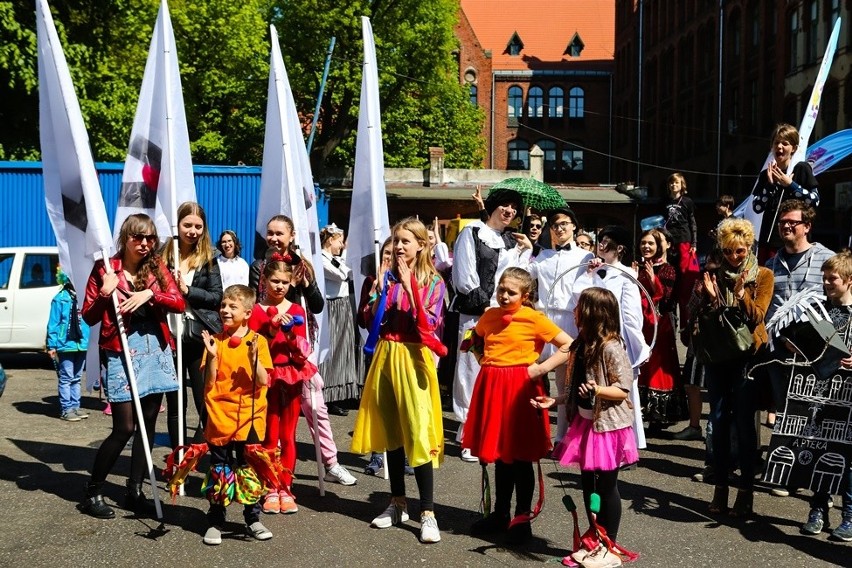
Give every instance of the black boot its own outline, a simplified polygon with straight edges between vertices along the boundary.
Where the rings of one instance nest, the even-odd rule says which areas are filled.
[[[82,505],[83,512],[97,518],[104,519],[110,519],[115,517],[115,511],[105,503],[101,494],[103,482],[95,482],[89,481],[86,486],[86,497]]]
[[[155,513],[155,506],[152,500],[147,499],[144,494],[142,489],[143,483],[139,481],[128,480],[126,484],[127,490],[125,495],[124,508],[137,513]]]

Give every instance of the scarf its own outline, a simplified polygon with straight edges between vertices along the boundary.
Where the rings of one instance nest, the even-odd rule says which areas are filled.
[[[70,314],[70,324],[67,333],[67,340],[73,343],[77,343],[81,341],[83,337],[79,316],[79,311],[77,303],[77,296],[75,290],[66,284],[65,289],[71,297],[72,303]]]
[[[725,258],[716,274],[722,277],[717,280],[721,292],[724,296],[724,303],[729,306],[736,305],[737,301],[733,291],[737,281],[743,273],[746,273],[745,285],[754,284],[756,281],[759,269],[759,264],[757,258],[751,250],[748,255],[738,268],[732,268]]]

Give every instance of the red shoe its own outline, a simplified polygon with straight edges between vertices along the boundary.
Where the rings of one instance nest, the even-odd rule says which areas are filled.
[[[103,414],[108,415],[108,416],[112,415],[112,411],[111,406],[109,402],[107,402],[106,406],[103,411]]]

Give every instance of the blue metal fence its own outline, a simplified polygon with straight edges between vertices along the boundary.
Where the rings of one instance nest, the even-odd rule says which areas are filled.
[[[211,234],[214,242],[222,230],[233,229],[242,240],[243,248],[242,257],[251,260],[254,250],[254,233],[261,173],[261,168],[254,166],[193,166],[198,201],[206,211]],[[41,162],[0,162],[0,247],[19,246],[55,246],[55,239],[45,207],[42,168]],[[95,163],[109,220],[112,225],[117,205],[123,168],[122,163]],[[320,227],[327,223],[327,204],[319,198]]]

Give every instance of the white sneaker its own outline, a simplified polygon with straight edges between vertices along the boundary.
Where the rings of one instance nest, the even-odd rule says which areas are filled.
[[[210,526],[207,530],[203,538],[203,543],[207,545],[220,545],[222,542],[222,536],[221,531],[218,527]]]
[[[423,543],[438,543],[441,539],[439,529],[434,514],[423,513],[421,516],[421,524],[420,541]]]
[[[338,463],[326,470],[326,475],[324,476],[324,480],[330,482],[336,482],[346,486],[356,485],[357,481],[356,478],[345,468]]]
[[[405,522],[409,520],[409,516],[406,509],[398,506],[392,502],[385,510],[385,511],[371,521],[371,526],[381,529],[386,528]]]
[[[469,462],[479,462],[478,457],[472,455],[471,450],[466,448],[461,451],[461,457],[462,461]]]
[[[273,536],[272,532],[268,529],[260,522],[256,521],[246,527],[248,535],[258,540],[263,541],[271,539]]]

